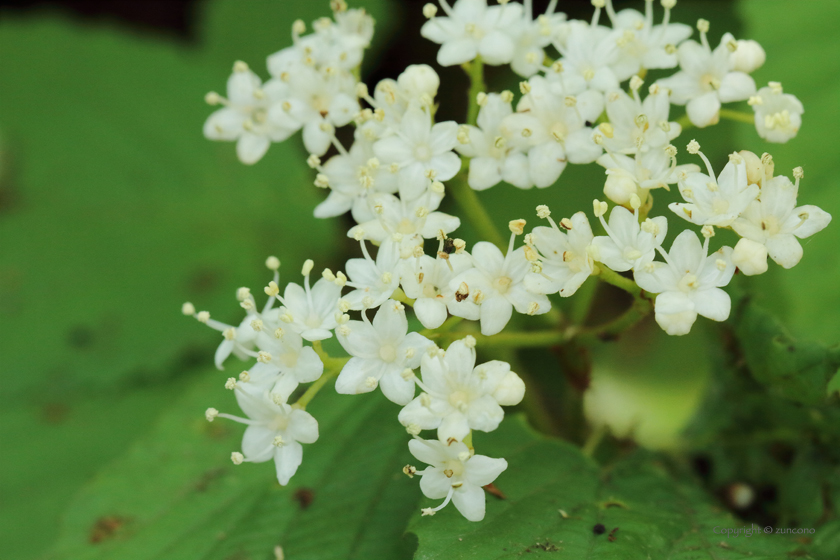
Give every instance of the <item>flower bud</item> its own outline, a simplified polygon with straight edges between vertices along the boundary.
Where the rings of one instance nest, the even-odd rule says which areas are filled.
[[[768,254],[765,246],[749,239],[742,238],[737,243],[732,253],[731,258],[732,262],[739,268],[742,273],[748,276],[762,274],[768,270],[767,258]]]
[[[615,172],[608,175],[604,188],[604,193],[607,198],[619,205],[628,205],[632,196],[637,195],[637,185],[635,180],[629,174],[621,172]]]
[[[437,94],[440,83],[439,77],[433,68],[425,64],[418,64],[414,65],[409,65],[399,76],[397,82],[400,88],[404,90],[412,99],[419,99],[422,95],[427,94],[433,99]]]
[[[736,43],[736,50],[730,54],[730,60],[735,71],[750,73],[761,67],[767,58],[764,50],[759,43],[753,40],[738,40]]]

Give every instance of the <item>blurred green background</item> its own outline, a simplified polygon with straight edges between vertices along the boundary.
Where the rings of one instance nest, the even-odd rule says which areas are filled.
[[[233,407],[222,387],[226,375],[211,367],[217,335],[180,315],[181,302],[188,300],[222,320],[239,321],[234,289],[265,284],[264,257],[276,253],[292,276],[306,257],[336,270],[356,249],[344,239],[347,221],[316,221],[311,212],[324,193],[315,188],[298,138],[272,147],[263,161],[250,168],[237,163],[232,145],[204,141],[200,128],[210,109],[201,101],[208,90],[222,90],[234,59],[244,60],[265,77],[264,57],[288,44],[291,21],[328,15],[327,3],[212,0],[195,4],[187,39],[109,19],[84,20],[59,9],[0,9],[0,355],[4,382],[0,391],[0,432],[5,453],[0,481],[0,544],[3,558],[229,558],[238,548],[226,531],[252,509],[267,479],[250,476],[264,465],[233,472],[227,460],[241,433],[234,427],[206,426],[201,415],[206,406]],[[680,136],[678,148],[695,136],[718,167],[733,150],[771,151],[782,175],[800,165],[806,170],[799,199],[837,215],[840,190],[834,145],[840,87],[840,6],[833,0],[744,0],[738,1],[680,1],[673,18],[689,24],[701,15],[712,21],[713,40],[728,30],[759,41],[767,51],[768,63],[754,74],[759,87],[774,79],[801,99],[806,109],[801,135],[786,145],[763,144],[751,126],[730,123]],[[680,447],[679,432],[702,399],[720,338],[701,323],[689,338],[667,338],[649,321],[631,335],[594,351],[593,385],[586,402],[591,417],[653,448]],[[839,229],[835,224],[804,243],[805,257],[797,268],[748,279],[756,301],[782,319],[794,337],[832,344],[840,341]],[[433,63],[435,50],[416,35],[422,3],[373,0],[362,3],[377,19],[377,34],[362,75],[393,78],[406,63]],[[503,184],[481,195],[500,222],[532,215],[536,204],[547,203],[565,215],[589,207],[604,181],[600,168],[571,166],[552,190],[522,192]],[[384,426],[394,412],[368,399],[358,406],[326,396],[319,410],[325,448],[382,417]],[[370,460],[376,476],[389,478],[405,456],[399,426],[382,430],[381,439],[398,445],[365,447],[357,461]],[[417,489],[389,483],[376,491],[390,497],[367,512],[375,518],[406,517],[413,510]],[[465,100],[443,97],[467,86],[459,69],[443,70],[441,118],[461,119]],[[310,485],[329,484],[332,456],[313,453]],[[290,515],[267,520],[266,532],[286,523],[289,539],[307,540],[303,523]],[[372,536],[357,528],[355,557],[385,557]],[[558,8],[580,18],[590,12],[585,1]],[[511,78],[491,72],[490,84],[510,88]],[[117,541],[127,532],[140,538],[124,551]],[[178,528],[163,536],[147,528],[157,523]],[[656,199],[660,213],[674,193]],[[284,505],[260,502],[263,509],[289,509]],[[642,1],[619,3],[641,9]],[[467,226],[461,236],[475,242]],[[397,541],[403,528],[390,528]]]

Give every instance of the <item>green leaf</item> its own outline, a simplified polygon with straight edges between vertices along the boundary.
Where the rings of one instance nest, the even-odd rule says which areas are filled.
[[[329,14],[329,4],[219,1],[202,3],[201,48],[158,38],[126,33],[105,25],[82,25],[55,14],[32,18],[3,14],[0,21],[0,51],[5,77],[0,83],[0,239],[0,351],[6,372],[0,417],[4,443],[17,451],[0,484],[4,502],[21,504],[0,513],[0,535],[5,555],[24,560],[48,546],[57,531],[57,514],[80,485],[142,433],[175,396],[196,365],[210,365],[216,336],[178,313],[182,302],[190,299],[222,321],[241,320],[232,296],[239,285],[258,288],[270,279],[262,264],[270,253],[282,258],[284,277],[295,277],[304,258],[313,257],[319,266],[334,266],[338,222],[315,220],[311,211],[324,195],[315,188],[298,137],[274,147],[258,166],[246,167],[236,160],[233,144],[207,142],[200,129],[211,109],[202,102],[207,90],[222,90],[235,58],[250,58],[243,45],[262,54],[254,66],[265,77],[264,57],[290,43],[289,30],[295,16],[310,19]],[[366,3],[379,21],[378,34],[387,20],[381,0]],[[42,488],[33,498],[30,488]]]
[[[484,522],[472,523],[465,521],[451,505],[431,518],[415,515],[409,528],[420,538],[415,560],[485,560],[522,557],[532,552],[533,557],[634,559],[639,558],[712,558],[720,560],[746,557],[781,560],[809,554],[809,545],[790,536],[757,534],[750,537],[727,538],[720,530],[742,528],[749,525],[721,511],[696,484],[688,480],[673,480],[664,466],[647,453],[638,453],[602,471],[575,447],[535,435],[521,424],[509,418],[496,433],[476,439],[477,453],[508,459],[509,467],[494,484],[507,498],[502,500],[487,495],[487,514]],[[603,525],[604,532],[598,535],[597,524]]]
[[[816,404],[825,401],[828,381],[838,370],[840,359],[837,349],[831,350],[816,342],[796,340],[789,335],[787,329],[772,314],[749,302],[742,302],[741,310],[736,310],[735,329],[743,355],[754,378],[774,394],[793,401],[808,404]]]
[[[408,460],[407,435],[396,419],[397,407],[379,395],[341,396],[326,388],[311,405],[310,412],[319,420],[320,438],[316,443],[304,446],[303,464],[287,488],[277,485],[273,463],[231,465],[229,455],[237,447],[244,427],[222,419],[207,424],[202,410],[226,396],[224,409],[236,407],[231,397],[216,383],[198,380],[167,414],[163,415],[149,434],[135,443],[124,456],[102,470],[79,494],[65,514],[62,535],[49,558],[74,560],[111,558],[147,560],[170,558],[216,559],[235,558],[243,560],[268,558],[275,546],[281,545],[290,559],[395,558],[401,546],[400,537],[420,497],[418,486],[400,472]]]

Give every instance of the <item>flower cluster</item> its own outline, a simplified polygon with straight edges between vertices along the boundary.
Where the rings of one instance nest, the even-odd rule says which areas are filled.
[[[405,474],[422,476],[421,491],[444,504],[422,511],[431,515],[450,502],[470,521],[484,518],[483,490],[507,467],[506,461],[475,454],[471,434],[495,430],[504,417],[503,407],[521,402],[526,386],[504,361],[476,364],[476,337],[489,338],[503,331],[514,313],[537,316],[551,310],[551,296],[571,297],[591,275],[626,289],[654,311],[656,322],[671,335],[688,334],[698,315],[720,322],[729,316],[730,300],[724,288],[737,269],[749,276],[767,271],[767,257],[788,269],[803,257],[799,241],[826,227],[832,217],[815,206],[796,206],[802,168],[789,177],[775,176],[772,156],[735,152],[718,175],[693,139],[686,150],[703,164],[679,162],[673,141],[688,127],[714,125],[722,115],[721,103],[750,100],[760,137],[783,143],[798,133],[803,110],[799,101],[775,83],[758,91],[749,73],[763,64],[766,55],[757,43],[725,36],[714,50],[707,40],[709,21],[698,21],[699,42],[690,39],[692,27],[669,21],[677,0],[662,0],[663,20],[655,24],[653,0],[646,0],[644,13],[629,9],[615,12],[610,0],[595,0],[592,21],[568,21],[552,0],[546,12],[535,17],[531,0],[488,6],[486,0],[461,0],[425,5],[422,35],[441,45],[437,62],[444,66],[462,64],[478,85],[483,64],[508,65],[522,80],[518,100],[512,91],[477,94],[467,123],[435,122],[440,80],[433,67],[411,64],[395,79],[383,79],[371,90],[357,78],[359,63],[374,31],[371,16],[333,0],[334,19],[317,19],[309,36],[299,20],[292,27],[293,45],[267,57],[271,79],[264,83],[241,61],[235,64],[226,99],[212,92],[206,100],[225,106],[208,117],[204,135],[215,140],[237,140],[237,154],[245,164],[259,161],[271,142],[283,141],[301,128],[316,186],[330,191],[313,212],[321,219],[350,213],[355,223],[346,233],[360,244],[360,256],[346,260],[343,272],[326,269],[311,286],[312,260],[303,265],[304,284],[288,283],[281,291],[276,257],[266,261],[275,276],[264,290],[269,299],[260,311],[248,288],[236,292],[247,317],[237,326],[220,323],[186,303],[183,310],[224,335],[214,360],[220,369],[230,354],[257,363],[227,383],[248,419],[208,410],[206,419],[229,418],[249,425],[234,463],[275,460],[279,482],[285,485],[301,463],[302,444],[316,441],[319,426],[304,408],[326,380],[334,376],[336,392],[349,395],[381,390],[386,398],[402,407],[397,418],[411,435],[410,452],[428,468],[405,467]],[[537,206],[536,215],[549,224],[525,232],[526,220],[511,220],[507,245],[498,236],[471,245],[449,235],[461,226],[461,218],[439,211],[449,184],[479,191],[505,182],[522,189],[554,186],[567,164],[596,163],[605,169],[604,194],[614,205],[595,199],[592,210],[605,235],[595,235],[583,210],[556,221],[548,205]],[[702,240],[690,228],[678,234],[667,253],[662,246],[670,227],[666,216],[652,216],[653,190],[675,184],[684,202],[669,205],[671,212],[700,229]],[[742,237],[734,247],[709,248],[716,228],[729,228]],[[319,342],[334,335],[349,358],[329,357]],[[678,68],[674,74],[642,88],[647,70]],[[335,134],[341,126],[353,127],[349,149]],[[425,330],[409,332],[408,306]],[[671,121],[671,105],[685,105],[686,117]],[[474,329],[451,330],[463,320],[479,323]],[[301,383],[315,382],[290,405]],[[435,439],[421,439],[423,430],[436,430]],[[445,350],[435,342],[454,339]],[[600,25],[603,10],[611,26]],[[478,209],[466,206],[466,218]]]

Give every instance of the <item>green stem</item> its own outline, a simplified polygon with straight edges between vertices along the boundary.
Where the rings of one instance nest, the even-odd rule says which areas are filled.
[[[293,405],[295,408],[304,409],[315,396],[328,381],[337,375],[341,368],[334,368],[329,371],[325,371],[319,379],[315,381]],[[350,358],[343,359],[345,363]]]
[[[477,97],[479,93],[486,91],[486,85],[484,81],[483,70],[483,61],[479,55],[471,62],[464,63],[462,67],[469,77],[470,82],[467,119],[467,124],[472,125],[476,125],[479,108]]]
[[[586,342],[600,340],[607,340],[617,336],[627,330],[649,314],[652,308],[650,302],[644,298],[634,299],[633,305],[623,313],[615,319],[597,327],[589,329],[583,329],[577,333],[577,339]]]
[[[754,125],[755,123],[754,114],[722,108],[718,111],[721,118],[744,123]]]
[[[345,364],[349,361],[350,357],[336,358],[332,357],[324,350],[320,341],[314,341],[311,346],[324,364],[324,372],[319,379],[314,382],[293,405],[296,408],[305,409],[308,404],[330,379],[334,378],[341,370]]]
[[[556,330],[549,330],[545,331],[505,332],[490,336],[483,335],[479,333],[452,332],[444,333],[440,333],[441,338],[452,340],[460,339],[470,334],[475,338],[477,343],[481,344],[485,343],[494,348],[512,348],[543,347],[552,346],[556,344],[562,343],[570,339],[571,335],[565,332]]]
[[[642,289],[633,281],[618,274],[602,264],[599,264],[599,269],[598,278],[607,283],[627,292],[635,298],[637,299],[642,298]]]
[[[499,232],[490,216],[479,199],[476,193],[467,183],[465,173],[460,173],[448,183],[449,191],[482,240],[490,241],[501,249],[505,249],[507,244]]]
[[[606,434],[607,430],[605,425],[599,425],[593,429],[587,438],[583,446],[582,451],[583,455],[590,457],[593,455],[603,438]]]

